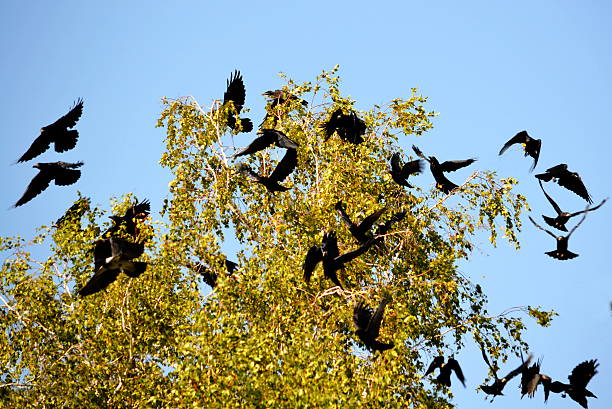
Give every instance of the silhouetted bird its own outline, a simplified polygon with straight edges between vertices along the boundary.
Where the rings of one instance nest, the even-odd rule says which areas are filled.
[[[548,169],[547,169],[545,173],[535,175],[536,178],[545,182],[548,182],[552,180],[557,182],[561,186],[573,192],[591,204],[592,200],[581,178],[578,173],[569,171],[567,165],[568,164],[560,164]]]
[[[198,262],[194,267],[195,272],[201,275],[204,282],[210,286],[211,288],[215,288],[217,283],[218,278],[218,274],[212,270],[208,267]],[[225,259],[224,262],[226,270],[228,275],[232,275],[237,268],[238,264],[227,259]]]
[[[412,147],[414,152],[420,157],[429,162],[431,172],[436,182],[437,188],[448,194],[454,189],[459,187],[445,177],[444,172],[452,172],[467,166],[468,166],[477,160],[473,158],[465,160],[445,161],[441,165],[438,160],[433,156],[426,157],[419,148],[414,145]]]
[[[70,220],[80,220],[81,218],[90,207],[91,200],[87,197],[82,197],[77,199],[71,207],[67,209],[64,215],[57,220],[54,225],[56,227],[60,227],[65,221]]]
[[[142,274],[146,270],[147,262],[136,262],[131,260],[142,255],[144,250],[144,245],[141,243],[132,243],[124,239],[111,237],[112,238],[101,239],[96,242],[94,249],[94,276],[79,291],[79,295],[84,296],[91,295],[104,289],[117,279],[118,275],[122,272],[130,277],[135,278]]]
[[[518,143],[522,144],[524,147],[524,156],[531,156],[534,160],[530,170],[531,171],[536,167],[538,160],[541,148],[541,139],[535,139],[530,137],[527,132],[523,130],[519,132],[512,138],[506,142],[499,152],[499,155],[501,155],[512,145]]]
[[[357,224],[353,223],[344,208],[342,201],[338,201],[335,206],[335,208],[339,213],[342,219],[355,239],[361,244],[365,244],[368,240],[372,239],[372,235],[367,233],[386,210],[386,208],[380,209],[372,213],[363,219],[361,223]]]
[[[364,140],[362,136],[366,133],[366,126],[364,121],[358,117],[354,111],[352,111],[348,114],[344,114],[341,108],[339,108],[333,112],[329,120],[321,126],[326,134],[324,140],[327,141],[336,131],[342,140],[355,144],[361,144]]]
[[[67,114],[63,116],[53,123],[42,128],[39,135],[33,142],[28,150],[19,158],[17,162],[24,162],[32,159],[38,156],[47,150],[52,142],[54,146],[55,151],[61,153],[74,148],[76,144],[79,135],[77,130],[67,130],[74,127],[82,114],[83,104],[82,99],[79,99]]]
[[[584,210],[572,213],[565,212],[561,210],[557,203],[547,194],[543,187],[541,180],[539,180],[540,186],[545,196],[552,206],[557,213],[557,217],[553,218],[542,215],[545,222],[550,226],[566,232],[568,231],[565,225],[569,220],[571,218],[578,215],[591,211],[595,210],[602,206],[608,199],[605,199],[598,205],[592,208],[588,208]]]
[[[300,146],[290,139],[282,132],[272,129],[261,129],[258,133],[262,135],[253,140],[246,148],[234,155],[236,157],[252,154],[265,149],[273,144],[281,148],[296,149]]]
[[[245,103],[246,91],[240,71],[236,70],[227,81],[227,87],[224,96],[223,104],[233,101],[234,108],[236,109],[236,114],[239,115]],[[242,132],[248,133],[252,131],[253,127],[252,121],[247,118],[241,118]],[[231,129],[236,130],[237,126],[237,122],[236,118],[233,114],[230,114],[226,122]]]
[[[373,351],[384,351],[394,347],[394,343],[383,343],[377,340],[380,334],[380,328],[386,306],[390,301],[386,298],[382,298],[376,311],[372,314],[372,310],[361,301],[355,305],[353,315],[353,322],[356,328],[355,333],[368,350]]]
[[[123,224],[125,227],[125,232],[137,240],[139,235],[138,227],[136,219],[142,220],[149,216],[150,209],[150,202],[146,199],[140,203],[137,199],[135,204],[128,208],[123,216],[112,215],[110,218],[113,222],[113,226],[103,235],[108,236],[116,235],[120,230]]]
[[[557,393],[567,393],[570,397],[584,408],[587,409],[588,407],[587,397],[598,398],[593,393],[585,388],[593,376],[598,373],[597,368],[599,365],[596,360],[588,360],[590,361],[585,361],[576,366],[568,377],[570,383],[566,384],[556,381],[551,384],[550,391]]]
[[[400,162],[400,154],[396,152],[392,156],[390,163],[391,167],[390,173],[394,181],[401,186],[412,188],[413,186],[408,183],[407,180],[410,175],[417,174],[421,173],[424,165],[422,160],[416,160],[410,161],[402,165]]]
[[[510,372],[502,378],[497,377],[497,372],[492,365],[491,365],[483,347],[481,345],[481,351],[483,358],[488,366],[495,379],[494,383],[490,385],[481,385],[480,388],[483,392],[489,395],[492,395],[492,400],[497,396],[503,396],[503,390],[508,382],[513,378],[522,373],[529,365],[533,357],[531,355],[518,367]]]
[[[85,164],[82,162],[72,163],[60,162],[42,163],[37,163],[32,167],[39,169],[39,173],[33,178],[20,199],[15,203],[14,207],[20,206],[26,203],[48,188],[49,184],[54,181],[56,185],[63,186],[70,185],[76,183],[80,177],[82,171],[75,169]]]
[[[303,264],[304,278],[308,284],[313,272],[319,262],[323,262],[323,269],[325,277],[329,278],[333,283],[341,288],[343,288],[337,276],[337,271],[344,268],[344,263],[349,262],[367,251],[373,244],[374,240],[369,241],[358,248],[349,252],[340,255],[339,252],[336,233],[333,231],[323,235],[321,246],[313,245],[308,251]]]
[[[571,230],[566,236],[558,236],[546,229],[537,224],[529,215],[529,218],[534,225],[538,228],[544,231],[556,239],[557,246],[556,250],[550,251],[544,253],[552,257],[561,260],[565,260],[572,259],[579,256],[579,254],[574,253],[568,250],[568,241],[571,235],[584,220],[586,217],[586,212],[581,219]]]
[[[404,219],[406,214],[406,211],[400,211],[395,213],[394,213],[391,218],[376,228],[375,233],[377,236],[387,234],[390,229],[393,225],[394,224]]]
[[[547,402],[549,396],[551,381],[553,380],[548,376],[540,373],[541,367],[541,360],[539,360],[531,366],[523,368],[521,375],[521,400],[526,394],[530,398],[534,397],[537,390],[537,385],[542,384],[543,385],[545,397],[544,402]]]
[[[465,388],[465,378],[461,368],[458,362],[453,358],[449,358],[445,364],[444,360],[444,356],[436,356],[432,362],[429,366],[424,376],[426,376],[432,373],[437,369],[439,369],[439,373],[435,381],[439,384],[449,387],[451,386],[451,373],[454,371],[457,377]]]
[[[280,104],[284,104],[288,101],[299,101],[302,105],[307,106],[308,102],[287,91],[281,90],[270,90],[263,93],[263,94],[271,99],[271,106],[272,108]]]
[[[288,148],[286,153],[276,167],[268,177],[259,175],[253,171],[245,164],[240,164],[238,168],[238,172],[253,180],[258,183],[262,184],[269,192],[281,192],[289,190],[289,188],[279,184],[294,170],[297,165],[297,150]]]

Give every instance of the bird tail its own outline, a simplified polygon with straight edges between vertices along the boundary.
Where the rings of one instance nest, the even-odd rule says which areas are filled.
[[[54,144],[54,148],[56,152],[61,153],[73,149],[76,145],[79,135],[77,130],[68,130],[59,137]]]
[[[567,232],[567,228],[564,225],[557,222],[556,218],[553,218],[542,215],[542,217],[546,223],[546,224],[559,230]]]

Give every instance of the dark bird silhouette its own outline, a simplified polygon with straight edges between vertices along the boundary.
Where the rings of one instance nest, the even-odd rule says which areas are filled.
[[[400,154],[396,152],[392,156],[390,163],[391,167],[390,173],[394,181],[401,186],[412,188],[413,186],[408,183],[407,180],[410,175],[417,174],[421,173],[424,165],[422,160],[416,160],[410,161],[402,165],[400,162]]]
[[[550,387],[550,391],[557,393],[565,393],[584,408],[588,409],[587,397],[598,398],[593,393],[586,388],[586,387],[594,375],[598,373],[597,368],[599,365],[596,360],[588,360],[590,361],[585,361],[576,366],[568,377],[570,384],[565,384],[558,381],[553,382]]]
[[[598,205],[592,208],[588,208],[584,210],[572,213],[569,213],[561,210],[557,203],[547,194],[543,187],[541,179],[539,182],[540,186],[545,196],[554,209],[557,213],[557,217],[553,218],[542,215],[545,222],[550,226],[563,231],[567,232],[568,231],[565,225],[569,220],[571,218],[578,215],[591,211],[596,210],[604,204],[608,200],[605,199]]]
[[[340,255],[337,240],[336,233],[332,231],[323,235],[321,246],[313,245],[308,251],[303,264],[304,279],[309,284],[313,272],[319,262],[323,263],[324,276],[328,278],[337,286],[343,288],[337,276],[337,271],[344,268],[344,263],[349,262],[367,251],[373,244],[374,240],[369,241],[358,248],[349,252]]]
[[[289,101],[295,101],[300,102],[303,106],[307,106],[308,102],[287,91],[283,90],[268,90],[262,94],[270,98],[271,102],[271,109],[278,105],[282,105]]]
[[[358,302],[354,307],[353,318],[353,322],[356,328],[355,333],[368,350],[373,351],[384,351],[394,347],[394,343],[383,343],[377,340],[380,334],[380,329],[386,305],[391,301],[384,297],[380,302],[374,314],[370,308],[364,305],[363,301]]]
[[[535,160],[530,168],[531,172],[536,166],[538,161],[541,148],[541,139],[535,139],[530,137],[527,132],[523,130],[517,133],[516,135],[506,142],[499,152],[499,155],[501,155],[511,146],[518,143],[524,145],[524,156],[530,156]]]
[[[121,226],[125,226],[125,232],[138,241],[139,234],[137,220],[142,220],[149,216],[150,208],[150,202],[146,199],[140,203],[137,199],[135,204],[128,208],[123,216],[118,216],[114,215],[109,217],[113,221],[113,225],[103,236],[113,236],[119,233]]]
[[[211,288],[215,288],[217,283],[218,278],[218,274],[212,270],[208,267],[198,262],[194,267],[194,271],[202,276],[203,281],[211,287]],[[224,264],[228,275],[232,275],[237,268],[238,264],[227,259],[225,259]]]
[[[76,144],[79,135],[77,130],[67,130],[74,127],[82,114],[83,104],[82,99],[79,99],[67,114],[63,116],[53,123],[40,129],[40,134],[33,142],[28,150],[19,158],[17,162],[23,162],[28,161],[38,156],[47,150],[53,142],[55,151],[59,153],[67,151],[74,148]]]
[[[567,165],[568,164],[560,164],[548,169],[544,173],[535,175],[535,177],[544,182],[555,181],[561,186],[573,192],[585,200],[590,204],[592,203],[592,199],[589,194],[581,178],[578,173],[569,171]]]
[[[96,242],[94,249],[94,275],[79,291],[79,295],[84,296],[90,295],[100,291],[107,287],[117,279],[118,275],[122,272],[130,277],[135,278],[139,276],[146,270],[147,262],[136,262],[131,260],[142,255],[144,251],[144,244],[140,243],[132,243],[126,240],[120,238],[110,237],[112,238],[101,239]]]
[[[86,197],[82,197],[77,199],[71,207],[67,209],[64,215],[57,220],[54,224],[55,227],[60,227],[65,221],[72,220],[76,221],[81,219],[81,218],[90,207],[91,203],[90,198]]]
[[[426,157],[419,148],[414,145],[412,147],[414,152],[420,157],[429,162],[432,175],[435,179],[437,188],[448,194],[458,186],[446,178],[444,174],[446,172],[452,172],[470,165],[477,160],[474,158],[464,160],[446,161],[440,164],[437,158],[433,156]]]
[[[84,164],[83,162],[72,163],[60,162],[42,163],[37,163],[32,167],[39,169],[39,173],[33,178],[20,199],[15,203],[14,207],[20,206],[26,203],[47,189],[52,180],[56,185],[61,186],[71,185],[77,182],[81,175],[81,171],[76,169]]]
[[[492,365],[491,365],[483,347],[481,346],[481,351],[483,358],[485,362],[489,368],[495,379],[494,383],[490,385],[481,385],[480,388],[483,392],[489,395],[492,395],[492,400],[497,396],[503,396],[503,390],[508,382],[513,378],[517,376],[527,369],[533,357],[531,355],[518,367],[510,372],[502,378],[497,377],[497,372]]]
[[[548,256],[561,260],[565,260],[572,259],[579,256],[579,254],[574,253],[568,250],[568,241],[570,237],[577,228],[584,220],[586,217],[586,212],[581,219],[570,231],[566,236],[558,236],[546,229],[537,224],[529,215],[529,218],[534,225],[541,230],[542,230],[550,235],[555,238],[557,245],[556,250],[545,252]]]
[[[297,165],[297,149],[287,149],[286,153],[276,167],[268,177],[259,175],[250,169],[246,164],[239,164],[238,172],[254,181],[263,185],[269,192],[281,192],[289,190],[289,188],[279,184],[294,170]]]
[[[435,381],[439,384],[449,387],[451,386],[451,373],[454,372],[457,377],[465,388],[465,378],[461,368],[457,360],[453,358],[449,358],[445,364],[444,360],[444,356],[436,356],[432,362],[429,366],[424,376],[426,376],[432,373],[437,369],[439,369],[439,373]]]
[[[361,244],[365,244],[367,241],[372,239],[372,235],[368,234],[368,232],[379,218],[385,212],[386,208],[379,209],[366,217],[358,224],[353,223],[353,222],[345,211],[343,201],[338,201],[335,206],[335,208],[339,213],[342,219],[355,239]]]
[[[253,140],[246,148],[234,155],[236,157],[252,154],[265,149],[273,144],[281,148],[292,149],[296,149],[300,146],[290,139],[282,132],[272,129],[262,129],[258,131],[261,135]]]
[[[332,114],[329,120],[321,126],[325,133],[325,142],[336,132],[342,140],[355,144],[359,144],[364,142],[363,136],[366,131],[366,126],[364,121],[358,117],[354,111],[352,111],[348,114],[344,114],[341,108],[337,108]]]
[[[405,218],[406,212],[407,211],[400,211],[395,213],[394,213],[391,218],[382,224],[378,226],[377,227],[375,232],[377,236],[387,234],[388,232],[395,223],[399,222]]]
[[[234,72],[227,81],[227,87],[224,96],[223,104],[233,101],[234,108],[236,109],[236,115],[239,115],[245,103],[246,92],[243,80],[239,69]],[[253,131],[253,124],[251,120],[247,118],[241,118],[242,132],[247,133]],[[236,130],[237,124],[236,116],[230,114],[227,120],[227,124],[231,129]]]
[[[549,396],[551,381],[553,380],[548,376],[540,373],[541,367],[541,361],[540,359],[531,366],[524,368],[521,373],[521,400],[526,394],[530,398],[534,397],[539,384],[543,385],[545,397],[544,402],[547,402]]]

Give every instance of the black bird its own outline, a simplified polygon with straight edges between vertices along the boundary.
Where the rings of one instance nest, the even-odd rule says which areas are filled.
[[[94,276],[79,291],[79,295],[84,296],[91,295],[104,289],[117,279],[118,275],[122,272],[130,277],[135,278],[139,276],[146,270],[147,262],[136,262],[131,260],[142,255],[144,251],[144,244],[140,243],[132,243],[124,239],[111,237],[112,238],[101,239],[96,242],[94,249]]]
[[[384,223],[380,225],[378,225],[375,231],[375,233],[377,236],[386,234],[394,224],[404,219],[406,214],[406,211],[401,211],[394,213],[391,218]]]
[[[353,322],[356,328],[355,333],[368,350],[373,351],[384,351],[394,347],[394,343],[383,343],[377,340],[380,334],[380,328],[386,305],[391,301],[384,297],[380,302],[374,314],[370,308],[364,305],[363,301],[358,302],[354,307],[353,318]]]
[[[567,393],[570,397],[584,408],[588,409],[587,397],[598,398],[593,393],[585,388],[593,376],[598,373],[597,368],[599,365],[596,360],[588,360],[590,361],[585,361],[576,366],[568,377],[570,383],[566,384],[556,381],[551,384],[550,391],[557,393]]]
[[[287,137],[283,132],[273,129],[261,129],[258,133],[262,135],[253,140],[246,148],[234,155],[236,157],[252,154],[265,149],[273,144],[280,148],[297,149],[299,145]]]
[[[20,206],[26,203],[44,191],[53,180],[56,185],[63,186],[70,185],[77,182],[81,175],[81,171],[76,169],[84,164],[83,162],[69,163],[58,161],[60,162],[42,163],[37,163],[32,167],[39,169],[39,173],[33,178],[20,199],[15,203],[14,207]]]
[[[227,87],[224,96],[223,104],[233,101],[234,108],[236,109],[236,115],[239,115],[245,103],[246,92],[242,77],[239,69],[234,72],[227,81]],[[253,124],[251,120],[247,118],[241,118],[242,132],[246,133],[251,132],[253,128]],[[237,126],[237,121],[235,115],[230,113],[227,120],[227,124],[231,129],[236,130]]]
[[[344,208],[342,201],[338,201],[335,206],[335,208],[339,213],[342,219],[355,239],[361,244],[364,244],[373,237],[368,232],[379,218],[385,212],[386,208],[380,209],[372,213],[363,219],[359,224],[355,224],[349,217]]]
[[[126,226],[124,231],[135,239],[138,239],[139,233],[137,224],[137,220],[142,220],[149,216],[150,208],[150,202],[146,199],[140,203],[137,199],[135,204],[128,208],[123,216],[118,216],[114,215],[109,217],[113,221],[113,225],[103,236],[115,236],[120,230],[122,225]]]
[[[544,231],[556,239],[557,245],[556,250],[550,251],[544,253],[552,257],[561,260],[565,260],[572,259],[579,256],[579,254],[574,253],[568,250],[568,241],[571,235],[584,220],[586,217],[586,212],[581,219],[570,231],[566,236],[558,236],[546,229],[537,224],[529,215],[529,218],[534,225],[539,229]]]
[[[355,144],[359,144],[365,141],[362,136],[366,133],[366,126],[364,121],[358,117],[354,111],[352,111],[348,114],[344,114],[341,108],[339,108],[333,112],[329,120],[321,126],[325,133],[325,141],[327,141],[336,131],[342,140]]]
[[[218,278],[218,274],[212,270],[208,267],[198,262],[194,267],[195,272],[201,275],[204,282],[210,286],[210,287],[215,289]],[[225,259],[224,264],[228,275],[232,275],[237,268],[238,264],[227,259]]]
[[[432,156],[426,157],[419,148],[414,145],[412,147],[414,152],[420,157],[429,162],[431,172],[436,182],[436,186],[445,193],[448,194],[458,186],[446,178],[443,172],[452,172],[467,166],[468,166],[477,160],[474,158],[464,160],[446,161],[440,164],[436,157]]]
[[[560,164],[546,170],[545,173],[535,175],[536,178],[545,182],[548,182],[552,180],[557,182],[561,186],[573,192],[585,200],[590,204],[592,203],[592,199],[589,194],[581,178],[578,173],[569,171],[567,164]]]
[[[79,135],[77,130],[67,130],[74,127],[82,114],[83,104],[82,99],[79,99],[67,114],[63,116],[53,123],[40,129],[40,134],[33,142],[28,150],[19,158],[17,162],[24,162],[32,159],[38,156],[47,150],[53,142],[55,151],[59,153],[67,151],[74,148],[76,144]]]
[[[54,225],[56,227],[60,227],[65,221],[70,220],[80,220],[81,218],[90,207],[91,203],[91,199],[87,197],[81,197],[76,200],[72,206],[68,208],[64,215],[57,220]]]
[[[284,104],[288,101],[299,101],[303,106],[307,106],[308,102],[287,91],[283,90],[270,90],[263,93],[263,94],[271,99],[271,108],[274,108],[275,106]]]
[[[550,387],[552,379],[548,376],[540,373],[541,367],[541,361],[540,359],[530,367],[526,367],[522,370],[521,377],[521,400],[526,394],[530,398],[534,397],[539,384],[543,385],[545,397],[544,402],[546,403],[549,397]]]
[[[279,184],[293,171],[297,165],[297,149],[287,149],[286,153],[276,167],[268,177],[259,175],[250,169],[246,164],[239,164],[238,172],[253,180],[258,183],[262,184],[269,192],[281,192],[289,190],[289,188]]]
[[[451,373],[454,371],[457,377],[465,388],[465,378],[461,368],[457,360],[453,358],[449,358],[445,364],[444,360],[444,356],[436,356],[429,366],[424,376],[426,376],[432,373],[437,369],[440,369],[439,374],[436,379],[436,383],[449,387],[451,386]]]
[[[323,235],[321,246],[313,245],[308,251],[303,264],[304,278],[308,284],[313,272],[319,262],[323,262],[323,269],[325,277],[329,278],[336,286],[343,288],[337,276],[337,271],[344,268],[344,263],[349,262],[367,251],[373,244],[374,240],[369,241],[358,248],[349,252],[340,255],[339,252],[336,233],[332,231]]]
[[[571,218],[578,215],[591,211],[595,210],[602,206],[608,199],[605,199],[598,205],[592,208],[588,208],[584,210],[572,213],[565,212],[561,210],[557,203],[547,194],[543,187],[541,179],[539,182],[540,186],[545,196],[552,206],[557,213],[557,217],[553,218],[542,215],[545,222],[550,226],[566,232],[568,231],[565,225],[569,220]]]
[[[423,161],[419,159],[408,162],[402,165],[400,162],[400,154],[396,152],[392,156],[390,163],[391,167],[390,173],[394,181],[401,186],[412,188],[413,186],[408,183],[407,180],[410,175],[416,174],[420,174],[423,169]]]
[[[529,136],[527,132],[523,130],[519,132],[513,137],[508,141],[506,142],[499,152],[499,155],[502,155],[510,146],[514,144],[519,143],[524,145],[524,156],[531,156],[534,160],[534,161],[530,169],[531,172],[536,166],[538,161],[542,143],[541,139],[535,139]]]
[[[494,383],[490,385],[481,385],[480,388],[483,392],[489,395],[492,395],[492,400],[497,396],[503,396],[503,390],[508,382],[513,378],[520,374],[522,374],[524,370],[526,370],[530,363],[532,359],[532,355],[528,355],[530,356],[520,366],[515,369],[511,371],[505,376],[502,378],[497,377],[497,372],[492,365],[491,365],[483,347],[481,345],[481,352],[484,360],[487,365],[490,369],[495,379]]]

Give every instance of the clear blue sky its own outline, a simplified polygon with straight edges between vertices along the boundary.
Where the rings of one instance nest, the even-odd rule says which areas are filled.
[[[503,143],[522,128],[544,142],[537,172],[563,162],[580,173],[596,203],[612,193],[611,183],[605,177],[611,153],[612,71],[612,6],[605,1],[471,2],[437,1],[322,2],[312,1],[211,2],[113,1],[98,2],[68,1],[0,2],[0,74],[4,83],[0,109],[2,143],[0,161],[3,165],[0,211],[0,235],[30,234],[35,227],[57,219],[75,199],[77,189],[108,209],[108,197],[132,192],[139,198],[151,198],[154,213],[159,212],[171,175],[157,164],[162,151],[163,130],[153,128],[161,109],[160,98],[194,95],[203,106],[223,96],[226,78],[236,67],[242,71],[247,89],[247,105],[256,124],[263,115],[264,99],[260,93],[283,85],[277,74],[282,71],[299,81],[312,80],[320,71],[341,64],[342,91],[358,100],[358,108],[365,109],[408,94],[413,86],[429,97],[429,107],[440,113],[431,132],[417,139],[408,139],[405,148],[416,141],[424,151],[446,160],[478,156],[478,168],[497,170],[502,177],[513,176],[522,181],[518,189],[528,197],[535,217],[553,213],[528,169],[531,163],[516,146],[501,157],[496,156]],[[514,306],[532,304],[560,312],[551,328],[539,329],[531,324],[527,336],[536,356],[544,356],[543,372],[563,381],[575,365],[587,359],[599,358],[600,372],[588,386],[599,398],[590,401],[590,408],[608,408],[612,399],[612,320],[609,304],[612,299],[612,272],[606,256],[611,246],[606,234],[612,230],[611,203],[590,215],[572,237],[569,247],[581,257],[561,263],[542,254],[555,246],[551,238],[524,221],[523,250],[516,252],[504,244],[493,250],[484,240],[472,260],[462,266],[462,271],[484,287],[490,297],[490,312],[499,312]],[[81,136],[76,148],[60,156],[51,150],[28,164],[10,165],[27,149],[41,127],[62,116],[79,96],[85,99],[84,113],[77,127]],[[85,161],[82,179],[73,187],[52,187],[23,207],[10,210],[36,172],[31,166],[35,161]],[[491,407],[474,390],[486,374],[486,367],[472,346],[459,355],[467,377],[468,389],[454,388],[457,406],[467,409]],[[491,408],[543,408],[541,391],[536,399],[520,401],[515,380]],[[584,200],[556,186],[547,186],[550,194],[571,211],[584,208]],[[580,408],[575,402],[552,395],[548,408]],[[433,183],[428,174],[414,179],[423,186]],[[457,182],[469,172],[452,176]]]

